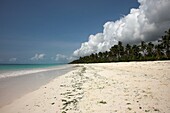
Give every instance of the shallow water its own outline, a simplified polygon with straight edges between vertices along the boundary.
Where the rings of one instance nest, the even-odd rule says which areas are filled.
[[[10,103],[14,100],[20,97],[41,87],[41,86],[46,84],[51,81],[51,80],[72,70],[74,68],[70,65],[63,65],[65,66],[60,66],[49,68],[46,70],[34,73],[26,74],[18,76],[7,77],[3,78],[0,79],[0,107],[1,107]]]
[[[0,78],[4,78],[8,77],[19,76],[27,74],[35,73],[44,71],[51,70],[54,68],[54,69],[59,66],[61,67],[61,66],[65,64],[3,64],[5,65],[0,64]]]

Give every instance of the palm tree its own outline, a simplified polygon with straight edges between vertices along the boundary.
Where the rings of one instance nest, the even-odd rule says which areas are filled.
[[[146,45],[144,41],[141,41],[140,49],[142,52],[145,60],[145,58],[146,54],[145,56]]]
[[[155,45],[155,46],[156,59],[161,59],[161,58],[163,55],[162,48],[163,48],[161,44],[157,44],[159,45]]]
[[[103,53],[101,52],[98,53],[98,58],[99,62],[102,62],[103,60]]]
[[[131,49],[131,45],[127,44],[125,49],[126,59],[126,60],[130,60]]]
[[[107,63],[108,59],[108,55],[109,55],[108,51],[104,51],[106,52],[103,52],[104,61],[106,61]]]
[[[122,42],[120,41],[118,41],[118,58],[120,61],[122,56],[123,58],[124,52],[124,47],[122,46]]]
[[[95,54],[92,53],[89,57],[90,57],[90,61],[92,62],[96,62],[97,59],[95,58]]]
[[[163,47],[165,48],[166,56],[168,58],[170,58],[170,48],[169,50],[170,46],[170,28],[169,30],[164,32],[166,33],[163,37],[162,35],[162,39],[158,41],[162,42]]]
[[[153,42],[149,42],[146,48],[147,50],[147,54],[148,52],[147,56],[152,57],[153,56],[153,52],[154,44],[151,43]]]
[[[132,53],[133,57],[132,60],[138,60],[139,56],[139,49],[140,51],[139,46],[135,45],[133,45],[132,48]]]
[[[115,46],[111,47],[110,51],[110,55],[108,56],[112,57],[110,56],[114,57],[110,59],[114,60],[113,59],[119,60],[118,59],[118,53],[119,55],[118,49],[118,45],[113,45]]]
[[[113,56],[111,51],[109,51],[108,54],[108,61],[113,61],[114,57],[115,56]]]

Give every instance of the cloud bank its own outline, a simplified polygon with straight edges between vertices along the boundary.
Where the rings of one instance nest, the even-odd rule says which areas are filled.
[[[169,29],[170,27],[170,16],[169,12],[170,4],[170,0],[137,0],[140,4],[139,8],[137,9],[132,8],[129,14],[121,18],[120,20],[107,22],[103,25],[104,28],[102,33],[98,33],[95,35],[90,35],[89,38],[88,42],[86,42],[82,43],[80,48],[74,51],[73,56],[77,57],[89,55],[92,53],[95,53],[107,51],[114,45],[117,44],[118,41],[122,41],[124,43],[138,43],[141,41],[154,41],[161,37],[164,33],[164,31]]]
[[[40,60],[44,59],[45,55],[46,54],[35,54],[35,56],[30,59],[33,60]]]

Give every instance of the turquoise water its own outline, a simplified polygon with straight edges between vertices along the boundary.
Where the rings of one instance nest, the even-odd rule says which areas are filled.
[[[32,65],[28,64],[30,65],[0,65],[0,107],[1,107],[10,103],[16,99],[19,98],[28,93],[36,90],[41,87],[41,86],[46,84],[55,78],[68,72],[72,70],[73,69],[72,65],[54,64],[46,64],[36,65]]]
[[[3,64],[5,65],[0,65],[0,79],[3,78],[9,77],[18,76],[29,74],[34,73],[45,71],[47,71],[51,69],[54,69],[58,67],[64,66],[64,64]]]
[[[13,70],[18,70],[31,69],[42,68],[46,68],[56,66],[65,65],[63,64],[2,64],[4,65],[0,64],[0,71],[5,71],[10,70],[8,71]]]

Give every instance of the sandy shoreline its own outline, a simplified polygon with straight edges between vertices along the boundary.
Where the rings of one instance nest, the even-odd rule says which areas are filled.
[[[0,109],[0,113],[111,113],[115,112],[122,113],[144,113],[148,112],[163,113],[169,113],[170,111],[170,61],[164,61],[160,62],[156,61],[154,62],[140,62],[118,63],[89,64],[75,65],[76,69],[67,73],[67,74],[60,76],[53,80],[49,83],[43,86],[39,89],[24,96],[10,104]]]
[[[0,78],[0,108],[6,105],[11,103],[15,100],[25,95],[38,89],[42,86],[49,83],[49,82],[57,77],[66,73],[72,70],[72,65],[61,65],[63,66],[48,67],[40,69],[45,71],[41,72],[33,73],[32,72],[29,74],[25,74],[23,73],[23,75],[15,76],[15,73],[13,77]],[[11,74],[11,76],[14,71],[14,73],[17,72],[24,72],[24,71],[24,70],[13,70]],[[27,73],[27,71],[31,71],[31,69],[27,70],[27,69],[25,70]],[[35,67],[33,70],[36,71]],[[10,72],[10,69],[9,71],[6,72]],[[40,70],[39,68],[38,70]],[[1,77],[1,73],[0,75]]]

